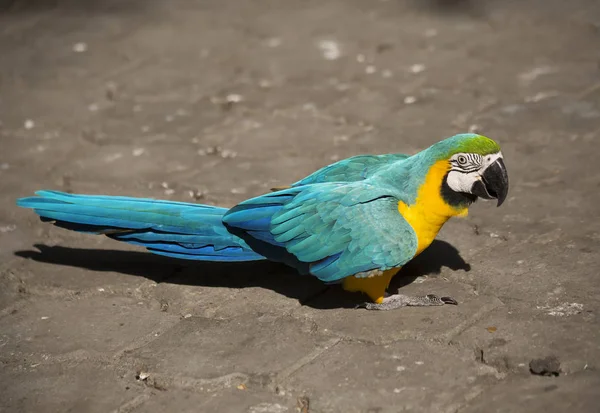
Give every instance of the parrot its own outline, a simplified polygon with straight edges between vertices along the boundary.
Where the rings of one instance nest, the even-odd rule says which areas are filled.
[[[477,199],[496,200],[499,207],[505,200],[509,189],[508,175],[500,147],[494,140],[479,134],[465,133],[446,138],[415,154],[359,155],[333,163],[286,187],[273,188],[271,192],[245,200],[231,208],[154,199],[117,196],[73,194],[49,190],[37,191],[35,196],[18,199],[17,206],[33,209],[42,220],[68,230],[101,235],[142,247],[153,253],[181,259],[223,262],[238,262],[268,260],[286,264],[301,274],[313,276],[328,284],[340,284],[345,291],[362,293],[368,298],[360,307],[370,310],[388,310],[410,306],[439,306],[458,303],[454,298],[435,295],[415,296],[387,293],[390,281],[406,263],[412,260],[430,245],[444,224],[453,216],[466,216],[469,208]]]

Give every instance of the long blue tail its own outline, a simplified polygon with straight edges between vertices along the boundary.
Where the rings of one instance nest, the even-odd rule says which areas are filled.
[[[56,226],[76,231],[97,234],[102,234],[114,239],[145,247],[151,252],[162,255],[185,259],[211,261],[249,261],[265,259],[262,255],[257,254],[240,238],[230,233],[222,223],[222,217],[227,212],[226,208],[195,204],[116,196],[77,195],[54,191],[37,191],[38,196],[19,199],[16,205],[27,208],[31,208],[45,221],[53,221]]]

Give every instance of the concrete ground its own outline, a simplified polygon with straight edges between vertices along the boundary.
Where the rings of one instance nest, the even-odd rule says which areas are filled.
[[[227,1],[151,0],[4,0],[0,4],[0,406],[1,412],[461,412],[597,412],[600,399],[600,178],[598,140],[600,136],[600,3],[593,0],[470,1],[352,0]],[[39,222],[32,212],[15,208],[15,199],[41,189],[151,197],[231,206],[272,186],[290,183],[337,159],[361,153],[414,152],[455,133],[471,130],[483,133],[501,142],[511,180],[509,199],[500,209],[484,201],[471,208],[470,217],[447,223],[438,240],[394,281],[408,294],[432,293],[453,295],[461,305],[373,312],[351,308],[362,298],[269,263],[229,265],[190,263],[158,257],[109,239],[68,232]],[[531,374],[530,361],[554,355],[561,365],[548,366],[550,377]]]

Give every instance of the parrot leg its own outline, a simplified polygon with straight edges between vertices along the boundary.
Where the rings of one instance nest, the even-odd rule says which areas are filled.
[[[342,286],[345,291],[352,292],[361,292],[367,295],[374,303],[381,303],[385,299],[386,291],[392,278],[399,270],[399,268],[395,268],[390,270],[384,271],[375,270],[344,278],[342,282]]]
[[[365,308],[368,310],[390,310],[402,307],[411,306],[441,306],[447,304],[458,305],[457,301],[450,297],[441,297],[431,294],[423,296],[409,296],[401,294],[397,294],[393,295],[386,296],[380,303],[364,303],[358,306],[358,308]]]

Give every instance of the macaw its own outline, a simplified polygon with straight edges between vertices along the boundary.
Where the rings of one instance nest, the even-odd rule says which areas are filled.
[[[232,262],[262,260],[282,262],[294,268],[300,273],[314,276],[327,283],[341,283],[344,290],[364,293],[371,299],[363,307],[372,310],[387,310],[407,306],[425,306],[457,304],[454,299],[430,294],[418,297],[387,293],[388,284],[399,269],[429,246],[445,222],[453,216],[465,216],[470,205],[478,199],[496,199],[499,207],[506,198],[508,191],[508,176],[499,145],[489,138],[475,134],[459,134],[441,141],[414,155],[395,154],[354,156],[325,167],[292,185],[242,202],[230,209],[198,204],[115,196],[79,195],[53,191],[37,191],[37,196],[18,199],[18,206],[32,209],[44,220],[66,229],[108,236],[113,239],[144,247],[153,253],[182,259]]]

